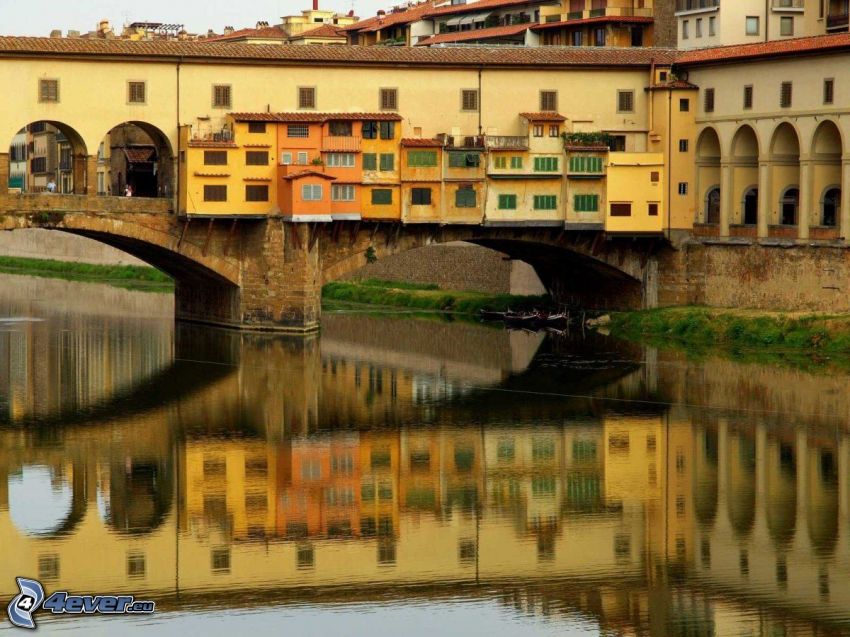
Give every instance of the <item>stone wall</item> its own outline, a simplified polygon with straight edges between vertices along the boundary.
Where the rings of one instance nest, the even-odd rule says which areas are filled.
[[[655,0],[654,5],[654,30],[655,46],[674,48],[677,46],[677,23],[675,15],[675,0]]]
[[[462,242],[453,242],[445,244],[419,248],[381,259],[350,274],[344,278],[351,280],[376,279],[438,285],[442,289],[477,291],[496,294],[536,295],[545,294],[546,290],[532,267],[523,261],[511,260],[504,254],[490,249]]]

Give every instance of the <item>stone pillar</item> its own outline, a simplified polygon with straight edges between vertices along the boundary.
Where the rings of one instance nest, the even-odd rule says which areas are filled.
[[[721,182],[720,186],[721,194],[720,221],[719,236],[728,238],[730,221],[733,207],[733,166],[727,162],[721,162]]]
[[[97,194],[97,169],[98,161],[96,155],[91,155],[86,157],[85,170],[85,194],[91,196]]]
[[[768,161],[759,161],[758,207],[758,238],[767,238],[771,211],[771,199],[772,181],[771,166]]]
[[[813,168],[812,161],[807,159],[800,162],[800,184],[798,214],[798,239],[808,239],[809,235],[810,219],[812,202],[813,176]]]
[[[840,206],[840,236],[843,237],[845,242],[850,242],[850,157],[842,159],[841,199]]]
[[[10,172],[10,156],[8,152],[4,153],[0,153],[0,194],[6,194],[9,186]]]
[[[73,165],[73,194],[85,194],[86,190],[86,174],[87,156],[82,154],[75,154],[72,159]]]

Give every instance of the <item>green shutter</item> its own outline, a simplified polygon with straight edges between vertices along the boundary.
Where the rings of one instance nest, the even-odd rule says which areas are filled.
[[[557,210],[557,197],[554,195],[534,195],[534,209],[539,210]]]
[[[436,151],[408,151],[408,165],[411,167],[437,167],[437,155]]]
[[[498,198],[498,208],[504,210],[515,210],[517,206],[517,196],[514,194],[500,194]]]
[[[455,202],[457,207],[476,207],[476,193],[474,189],[470,188],[460,188],[456,191]]]
[[[374,153],[363,153],[363,170],[377,170],[377,155]]]
[[[389,154],[382,153],[380,156],[380,171],[390,171],[394,170],[394,154],[390,153]]]
[[[372,204],[379,205],[387,205],[392,203],[392,190],[388,189],[372,189],[371,194],[371,200]]]
[[[522,169],[523,165],[523,158],[520,156],[511,156],[511,169]]]
[[[587,194],[583,195],[574,195],[574,207],[576,212],[597,212],[599,203],[599,195],[593,194]]]
[[[465,153],[459,152],[449,152],[449,167],[466,167],[466,157]]]

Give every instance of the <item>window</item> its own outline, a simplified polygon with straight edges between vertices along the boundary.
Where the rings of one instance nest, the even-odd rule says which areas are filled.
[[[649,202],[648,205],[648,216],[658,216],[659,212],[659,204],[656,202]]]
[[[398,89],[394,88],[381,88],[379,92],[379,102],[381,110],[389,110],[393,111],[398,109]]]
[[[688,112],[690,109],[690,100],[687,98],[681,98],[679,101],[679,108],[680,112]]]
[[[703,35],[702,29],[702,25],[703,21],[702,18],[697,18],[695,24],[695,36],[700,39]]]
[[[715,93],[713,88],[706,88],[704,95],[704,110],[706,113],[710,113],[714,111],[715,97]]]
[[[380,153],[380,171],[393,171],[395,166],[394,159],[394,154],[390,153]]]
[[[329,153],[326,157],[326,165],[329,167],[345,167],[349,168],[355,166],[355,155],[352,153]]]
[[[246,151],[246,165],[255,166],[267,166],[269,163],[269,151]]]
[[[268,185],[255,185],[249,184],[245,186],[245,198],[246,202],[265,202],[269,201],[269,189]]]
[[[425,205],[430,206],[432,202],[431,198],[432,194],[431,188],[412,188],[412,197],[411,201],[412,205]]]
[[[579,47],[583,45],[583,35],[582,31],[574,31],[570,34],[571,40],[571,46]]]
[[[558,137],[560,133],[560,126],[558,125],[550,125],[549,128],[549,137]]]
[[[140,103],[142,104],[146,102],[146,83],[142,81],[130,81],[128,84],[128,103]]]
[[[227,165],[227,155],[228,155],[227,151],[211,150],[204,150],[204,165]]]
[[[594,46],[600,47],[604,47],[606,44],[606,28],[598,28],[593,31],[594,42]]]
[[[364,121],[362,125],[362,137],[365,139],[377,139],[378,133],[378,122],[374,121]]]
[[[559,162],[557,157],[534,157],[534,172],[554,172],[558,171],[558,166]]]
[[[316,109],[316,91],[315,87],[298,87],[298,109]]]
[[[287,137],[292,138],[307,138],[309,135],[309,126],[306,124],[287,124]]]
[[[373,153],[364,153],[362,157],[363,163],[363,170],[377,170],[377,154]]]
[[[432,150],[414,150],[408,151],[408,167],[437,167],[437,152]]]
[[[323,194],[322,190],[323,190],[322,186],[318,184],[303,184],[301,191],[302,196],[301,197],[303,201],[321,201]]]
[[[59,102],[59,81],[55,79],[41,79],[39,82],[39,102]]]
[[[523,165],[523,158],[520,156],[511,156],[511,169],[522,169]]]
[[[391,140],[395,138],[395,122],[391,121],[381,121],[379,128],[380,135],[380,139],[385,140]]]
[[[355,186],[350,184],[334,184],[331,188],[331,197],[333,201],[354,201],[355,197]]]
[[[715,36],[716,34],[716,18],[715,16],[711,16],[710,18],[709,16],[709,26],[708,31],[709,36]]]
[[[760,20],[758,16],[746,16],[745,23],[746,35],[751,36],[755,36],[759,35],[760,31]]]
[[[599,195],[595,194],[576,194],[574,197],[574,208],[576,212],[598,212],[599,207]]]
[[[680,141],[679,139],[679,151],[682,152],[688,152],[689,146],[689,140],[685,139],[681,139]]]
[[[580,155],[570,157],[569,164],[569,169],[570,173],[601,173],[603,170],[603,159],[600,157],[589,157]]]
[[[751,85],[744,86],[743,101],[743,109],[751,109],[753,105],[753,86]]]
[[[557,91],[547,90],[542,90],[540,93],[540,112],[556,112],[558,109],[558,96]]]
[[[534,195],[533,204],[535,210],[557,210],[557,195]]]
[[[828,105],[833,104],[834,100],[834,79],[829,78],[824,80],[823,89],[823,103]]]
[[[296,165],[306,165],[308,162],[308,153],[305,151],[299,151],[297,154],[297,158]]]
[[[224,547],[222,548],[215,548],[211,550],[211,568],[214,573],[229,573],[231,566],[231,554],[229,548]]]
[[[230,85],[213,85],[212,106],[215,108],[223,108],[227,109],[231,108],[232,100],[232,90]]]
[[[678,194],[681,195],[687,195],[688,193],[688,183],[686,182],[679,182],[678,187]]]
[[[472,89],[465,89],[461,91],[461,110],[466,111],[477,111],[479,107],[479,97],[478,90]]]
[[[127,560],[127,576],[133,578],[143,578],[146,573],[146,562],[144,554],[136,552],[128,553]]]
[[[543,137],[544,133],[544,126],[540,124],[537,124],[533,125],[533,136],[536,137]]]
[[[682,39],[685,40],[689,39],[689,27],[690,25],[689,20],[684,20],[682,23]]]
[[[494,168],[499,169],[507,169],[507,157],[503,156],[494,156]]]
[[[266,133],[266,122],[248,122],[248,132],[254,134],[262,134]]]
[[[292,153],[290,152],[282,152],[281,155],[281,165],[291,165],[292,163]]]
[[[472,208],[476,207],[476,192],[472,186],[466,185],[468,186],[460,186],[457,190],[455,196],[455,205],[459,208]]]
[[[353,127],[351,121],[331,121],[329,124],[329,135],[336,137],[351,137],[353,133]]]
[[[617,111],[620,113],[629,113],[634,112],[634,91],[630,90],[619,90],[617,93]]]
[[[449,166],[452,167],[459,168],[478,167],[480,164],[480,153],[454,152],[449,152]]]
[[[780,18],[780,36],[794,36],[794,18],[789,16],[784,16]]]
[[[517,207],[517,196],[514,194],[498,194],[498,209],[503,210],[515,210]]]
[[[223,202],[227,201],[227,185],[204,185],[204,202]]]
[[[371,203],[374,205],[388,205],[392,204],[392,189],[372,189],[371,194]]]
[[[611,203],[610,208],[610,216],[614,217],[617,216],[626,217],[631,216],[631,209],[632,205],[629,201],[629,203]]]
[[[782,82],[780,89],[780,107],[785,108],[791,107],[792,103],[792,82]]]

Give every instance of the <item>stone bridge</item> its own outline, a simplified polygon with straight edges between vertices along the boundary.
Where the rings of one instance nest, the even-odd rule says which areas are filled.
[[[436,243],[464,240],[499,251],[533,265],[549,291],[560,301],[601,308],[653,307],[659,304],[659,261],[675,259],[676,251],[658,238],[610,238],[600,229],[506,228],[365,222],[338,222],[323,224],[291,224],[279,218],[253,219],[192,219],[174,214],[172,202],[166,199],[109,197],[80,194],[0,195],[0,228],[10,230],[35,227],[53,229],[94,239],[129,253],[173,277],[176,285],[176,319],[261,330],[307,331],[319,328],[321,286],[366,265],[368,254],[379,259],[408,250]]]

